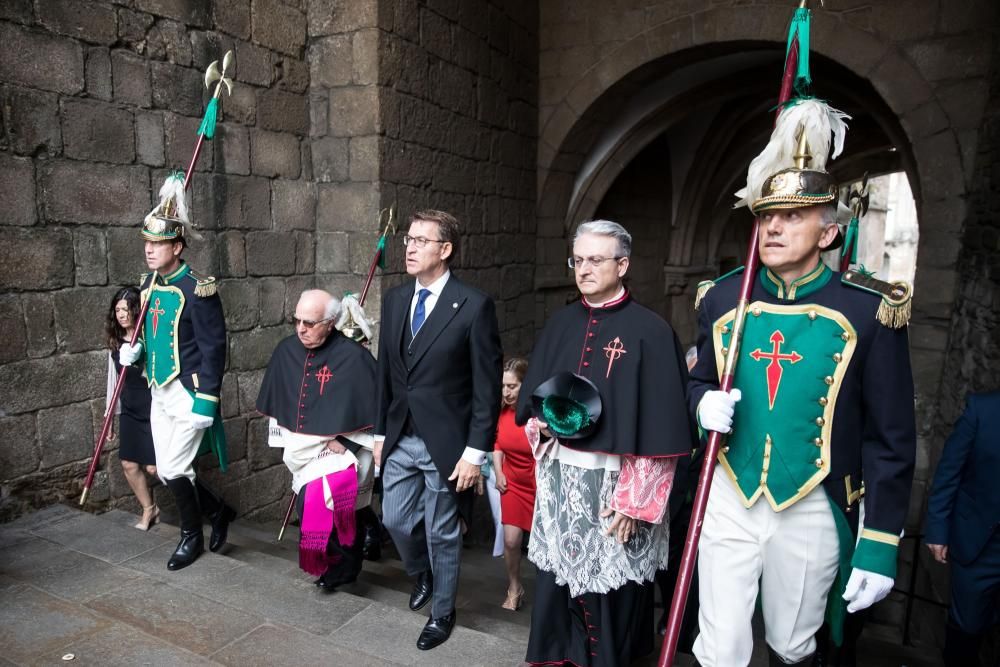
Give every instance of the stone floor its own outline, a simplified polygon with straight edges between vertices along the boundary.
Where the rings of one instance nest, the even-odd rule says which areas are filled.
[[[463,557],[462,581],[457,605],[459,625],[448,642],[431,652],[420,652],[413,645],[427,616],[409,611],[406,605],[410,583],[392,552],[376,563],[367,562],[360,581],[333,594],[321,593],[297,567],[295,528],[278,544],[272,527],[235,522],[223,554],[206,554],[194,565],[180,572],[169,572],[164,565],[177,538],[177,528],[161,523],[146,534],[131,527],[137,516],[116,511],[97,516],[64,506],[53,506],[0,527],[0,665],[174,665],[221,664],[245,666],[348,664],[354,667],[385,665],[521,665],[527,640],[532,584],[531,565],[527,567],[528,606],[515,614],[498,608],[506,585],[502,564],[479,549],[467,549]],[[900,657],[902,649],[867,642],[863,666],[924,667],[935,663]],[[678,656],[677,667],[693,664],[688,656]],[[756,655],[752,665],[767,665],[763,655]],[[652,657],[640,665],[656,664]]]

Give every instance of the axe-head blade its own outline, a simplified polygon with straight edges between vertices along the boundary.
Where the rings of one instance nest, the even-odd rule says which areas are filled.
[[[205,85],[210,90],[212,83],[222,78],[222,74],[219,72],[218,65],[218,61],[212,61],[208,67],[205,74]]]
[[[222,70],[223,75],[228,72],[234,56],[232,50],[228,50],[225,54],[223,59]]]

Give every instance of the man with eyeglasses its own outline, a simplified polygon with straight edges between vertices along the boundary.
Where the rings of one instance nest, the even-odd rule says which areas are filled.
[[[299,564],[304,571],[320,578],[314,583],[326,592],[355,581],[362,568],[362,542],[357,525],[365,523],[373,486],[372,429],[375,411],[375,362],[368,349],[338,332],[335,323],[341,311],[341,302],[323,290],[303,291],[294,311],[295,334],[281,341],[273,352],[257,397],[256,410],[269,418],[269,446],[284,448],[283,460],[292,474],[292,490],[297,493],[301,520]]]
[[[406,272],[415,279],[387,291],[383,298],[378,356],[378,405],[375,432],[375,461],[380,465],[383,488],[383,523],[395,542],[409,576],[417,578],[408,604],[415,612],[431,602],[430,617],[416,643],[420,650],[432,649],[448,639],[456,621],[455,606],[461,545],[460,517],[469,523],[473,491],[480,477],[480,467],[493,446],[501,402],[502,354],[494,303],[490,296],[459,281],[448,268],[458,251],[459,223],[450,213],[428,209],[413,215],[404,241]]]
[[[672,328],[659,316],[636,302],[623,282],[630,265],[631,235],[616,222],[600,220],[582,223],[576,231],[569,263],[583,298],[557,311],[549,320],[534,347],[518,404],[517,423],[525,424],[537,461],[536,474],[537,494],[528,558],[539,567],[527,655],[529,664],[626,665],[653,650],[653,583],[657,569],[666,569],[668,561],[668,522],[665,517],[678,456],[689,454],[695,443],[693,425],[685,407],[687,375],[683,352]],[[558,429],[532,417],[532,394],[550,379],[567,371],[589,380],[600,394],[600,417],[586,435],[552,437]]]

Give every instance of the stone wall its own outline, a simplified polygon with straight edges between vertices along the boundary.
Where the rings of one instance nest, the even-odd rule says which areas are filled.
[[[271,0],[115,0],[13,0],[0,3],[0,93],[2,100],[0,147],[0,220],[6,236],[0,246],[0,325],[5,343],[0,354],[0,520],[28,506],[77,498],[103,412],[107,354],[101,346],[104,318],[116,286],[135,283],[145,269],[138,228],[168,170],[187,167],[207,94],[201,82],[207,64],[233,48],[236,61],[233,94],[223,100],[218,136],[202,153],[193,185],[193,216],[207,240],[193,243],[184,255],[196,269],[218,277],[231,337],[222,402],[232,461],[230,473],[215,480],[227,498],[246,512],[274,516],[288,485],[279,458],[265,446],[264,425],[252,409],[262,369],[275,342],[289,333],[288,316],[300,289],[312,284],[316,270],[313,166],[308,142],[309,116],[306,13],[300,3]],[[92,492],[93,506],[135,505],[117,460],[112,442]]]
[[[535,330],[533,283],[535,216],[534,162],[536,153],[538,26],[537,6],[532,2],[502,2],[498,0],[432,0],[426,3],[383,2],[379,76],[381,206],[395,205],[403,214],[402,231],[411,212],[431,206],[455,213],[463,226],[460,252],[453,265],[458,276],[495,297],[505,351],[509,354],[529,353]],[[387,286],[401,280],[403,250],[397,235],[390,248]]]

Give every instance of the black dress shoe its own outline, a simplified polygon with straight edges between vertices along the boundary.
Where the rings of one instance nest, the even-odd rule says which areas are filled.
[[[411,610],[417,611],[424,607],[431,598],[433,593],[433,576],[431,571],[427,570],[419,575],[415,584],[409,600],[409,606]]]
[[[430,618],[421,633],[417,641],[417,648],[421,650],[429,650],[438,646],[444,642],[449,638],[455,623],[457,613],[453,611],[449,614],[439,618]]]
[[[337,587],[350,584],[356,582],[358,577],[358,572],[345,572],[343,568],[334,568],[330,567],[319,579],[316,580],[315,585],[326,592],[333,592]]]
[[[212,530],[209,545],[210,551],[217,552],[226,543],[228,535],[228,530],[230,522],[236,519],[237,515],[236,510],[227,505],[225,505],[211,518]]]
[[[204,550],[204,538],[200,528],[196,530],[182,530],[181,535],[181,539],[167,564],[168,570],[175,571],[184,568],[193,563]]]

